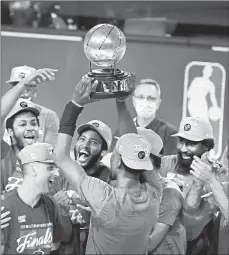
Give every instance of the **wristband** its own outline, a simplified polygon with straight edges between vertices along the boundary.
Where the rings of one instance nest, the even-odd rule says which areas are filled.
[[[76,121],[79,115],[83,109],[83,107],[80,107],[76,105],[72,102],[69,102],[65,107],[64,111],[61,118],[60,123],[59,133],[63,133],[69,135],[73,137],[75,131],[76,125]]]

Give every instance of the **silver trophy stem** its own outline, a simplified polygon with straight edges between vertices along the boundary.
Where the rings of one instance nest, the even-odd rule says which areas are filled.
[[[116,75],[116,63],[114,61],[114,67],[113,65],[114,69],[113,68],[114,71],[114,75]]]
[[[92,65],[90,60],[89,63],[89,71],[92,72]]]

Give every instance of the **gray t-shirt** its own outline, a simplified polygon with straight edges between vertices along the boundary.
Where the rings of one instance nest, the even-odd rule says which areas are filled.
[[[148,238],[152,229],[157,221],[159,213],[159,206],[160,202],[159,195],[152,185],[142,183],[141,190],[138,194],[130,194],[127,190],[114,187],[98,179],[84,175],[79,182],[79,196],[92,210],[91,220],[87,245],[86,254],[147,254]]]
[[[196,215],[192,215],[185,213],[183,214],[185,222],[186,228],[187,241],[191,241],[197,238],[201,233],[205,226],[209,223],[217,209],[216,207],[212,208],[212,206],[206,201],[202,200],[201,203],[200,211],[198,217],[202,219],[197,221],[197,217]],[[168,173],[178,174],[182,175],[179,170],[178,158],[176,154],[171,156],[166,156],[162,157],[162,162],[160,172],[163,177],[166,177]],[[184,202],[187,195],[191,189],[193,184],[193,175],[192,177],[190,173],[189,175],[183,175],[185,183],[185,187],[183,187],[182,194],[184,198]],[[203,190],[203,194],[206,193]]]

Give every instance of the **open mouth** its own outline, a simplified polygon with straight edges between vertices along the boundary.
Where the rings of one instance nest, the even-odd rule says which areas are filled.
[[[188,155],[184,153],[181,154],[183,159],[187,160],[191,159],[191,156]]]
[[[81,162],[87,160],[90,155],[87,151],[83,150],[79,152],[78,155],[78,160]]]
[[[28,136],[24,136],[24,138],[27,142],[32,143],[30,142],[34,142],[35,138],[35,136],[33,135],[26,135]]]

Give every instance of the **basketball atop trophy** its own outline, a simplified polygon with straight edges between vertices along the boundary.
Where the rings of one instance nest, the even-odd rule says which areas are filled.
[[[99,24],[90,30],[85,37],[84,42],[84,51],[86,56],[90,62],[90,71],[87,75],[94,78],[99,81],[95,92],[93,92],[91,96],[96,99],[102,99],[124,97],[131,95],[134,87],[133,80],[131,73],[117,69],[116,65],[123,57],[126,51],[126,41],[125,37],[123,33],[120,29],[113,25],[107,24]],[[92,64],[102,68],[100,69],[92,70]]]

